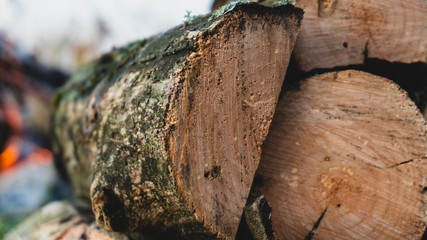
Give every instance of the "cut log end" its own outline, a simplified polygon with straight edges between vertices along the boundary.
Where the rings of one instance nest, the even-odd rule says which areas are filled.
[[[295,45],[294,56],[301,70],[307,72],[317,69],[325,69],[348,65],[363,64],[367,58],[374,58],[394,62],[398,62],[410,64],[419,62],[427,64],[427,2],[423,0],[402,1],[398,0],[381,1],[367,0],[363,1],[353,0],[297,0],[291,1],[294,5],[303,9],[305,13],[300,34]],[[233,0],[216,0],[212,8],[216,9]],[[278,0],[267,0],[261,1],[253,0],[266,5],[273,5]]]
[[[279,239],[420,239],[426,227],[427,196],[426,192],[427,182],[427,125],[419,111],[403,91],[391,81],[366,73],[354,71],[336,72],[310,78],[303,82],[299,90],[288,91],[279,102],[269,135],[263,148],[262,159],[257,173],[263,179],[262,186],[258,186],[254,192],[265,195],[273,210],[272,218],[273,228]]]
[[[358,64],[363,64],[367,58],[373,58],[385,60],[390,62],[413,63],[422,62],[427,64],[427,3],[423,0],[414,0],[402,2],[398,0],[382,1],[331,0],[325,1],[303,0],[297,0],[295,5],[303,8],[306,14],[301,28],[301,32],[295,47],[295,58],[303,71],[309,71],[315,69],[321,69]]]
[[[216,30],[215,34],[203,36],[198,42],[199,52],[194,53],[188,61],[188,66],[179,76],[184,82],[179,91],[181,95],[170,107],[167,119],[177,119],[169,136],[169,148],[172,160],[172,168],[178,188],[190,206],[194,208],[196,217],[206,225],[213,232],[218,232],[219,237],[229,239],[235,236],[256,168],[260,159],[260,148],[267,134],[284,78],[289,59],[298,30],[301,14],[269,10],[265,12],[238,11],[229,15],[222,26]]]

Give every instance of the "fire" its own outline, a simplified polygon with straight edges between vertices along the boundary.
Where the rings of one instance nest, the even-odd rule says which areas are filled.
[[[6,100],[0,107],[0,113],[4,113],[4,117],[11,129],[13,135],[9,139],[6,146],[7,146],[4,151],[0,153],[0,171],[3,171],[11,167],[14,163],[18,161],[20,155],[21,147],[21,139],[16,135],[21,132],[22,126],[22,120],[20,112],[17,109],[16,103],[10,103],[6,104]],[[6,135],[2,137],[7,137]]]
[[[24,140],[20,138],[15,136],[10,139],[8,144],[6,148],[0,155],[0,171],[3,171],[9,169],[14,166],[18,162],[29,162],[39,164],[44,164],[48,162],[53,160],[53,154],[48,149],[42,148],[34,144],[24,144],[23,142]],[[24,157],[20,157],[23,148],[24,146],[32,152]]]
[[[7,122],[11,130],[11,136],[1,136],[8,138],[7,144],[5,150],[0,153],[0,171],[4,171],[11,168],[13,166],[18,162],[23,162],[28,161],[34,163],[43,164],[53,160],[53,155],[49,150],[42,148],[33,142],[23,134],[25,128],[20,110],[19,104],[11,98],[8,98],[5,94],[6,97],[0,99],[0,118]]]
[[[0,154],[0,170],[2,171],[10,167],[18,160],[19,156],[19,148],[17,145],[11,144]]]

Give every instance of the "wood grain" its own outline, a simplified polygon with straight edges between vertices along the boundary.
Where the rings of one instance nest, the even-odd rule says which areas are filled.
[[[216,36],[204,38],[200,44],[209,43],[209,47],[201,47],[202,51],[193,56],[183,77],[187,78],[182,89],[181,98],[170,108],[169,119],[179,119],[174,125],[169,141],[169,147],[172,158],[172,169],[180,191],[187,201],[194,209],[196,217],[221,237],[235,236],[252,183],[261,155],[261,146],[267,135],[281,88],[298,29],[298,23],[289,16],[285,18],[278,15],[246,14],[238,16],[221,28]]]
[[[302,8],[305,12],[300,34],[295,47],[295,56],[303,72],[318,68],[330,68],[355,64],[363,64],[365,58],[376,58],[393,62],[411,63],[418,62],[427,63],[427,1],[421,0],[400,1],[396,0],[377,1],[371,0],[297,0],[295,5]]]
[[[393,0],[378,1],[372,0],[296,0],[289,2],[304,10],[304,17],[299,36],[296,43],[294,53],[295,59],[298,63],[301,70],[307,72],[314,69],[322,69],[359,64],[363,64],[366,58],[375,58],[392,62],[411,63],[420,62],[427,63],[427,0],[411,0],[407,1]],[[212,8],[216,9],[232,0],[217,0]],[[273,5],[278,0],[266,0],[264,1],[254,1],[266,5]]]
[[[298,89],[287,92],[278,104],[269,135],[263,148],[262,159],[257,174],[261,180],[255,189],[258,194],[264,194],[273,209],[272,218],[273,228],[279,239],[420,239],[426,227],[427,211],[427,133],[426,121],[404,92],[396,85],[389,80],[358,71],[344,71],[315,76],[304,81]]]

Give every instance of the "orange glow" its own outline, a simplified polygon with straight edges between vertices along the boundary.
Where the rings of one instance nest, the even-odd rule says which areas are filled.
[[[8,168],[14,164],[18,159],[19,155],[19,150],[17,146],[11,144],[6,148],[4,152],[0,154],[0,170],[4,170]]]
[[[26,160],[35,161],[36,161],[39,163],[43,163],[51,161],[53,159],[53,155],[52,154],[49,150],[42,148],[38,148],[38,149],[36,152],[32,153],[26,157]]]

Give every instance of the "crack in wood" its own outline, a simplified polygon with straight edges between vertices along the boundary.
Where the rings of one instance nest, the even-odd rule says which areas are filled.
[[[368,39],[365,44],[364,50],[363,53],[362,52],[364,58],[363,60],[364,64],[369,57],[368,52],[368,47],[369,39]],[[370,39],[370,33],[368,30],[369,36]]]
[[[313,227],[305,238],[305,240],[311,240],[314,236],[326,212],[328,208],[329,207],[326,207],[319,218],[318,219],[313,226]]]
[[[409,159],[411,160],[404,161],[393,165],[387,168],[394,168],[401,165],[409,163],[415,161],[413,159]]]

